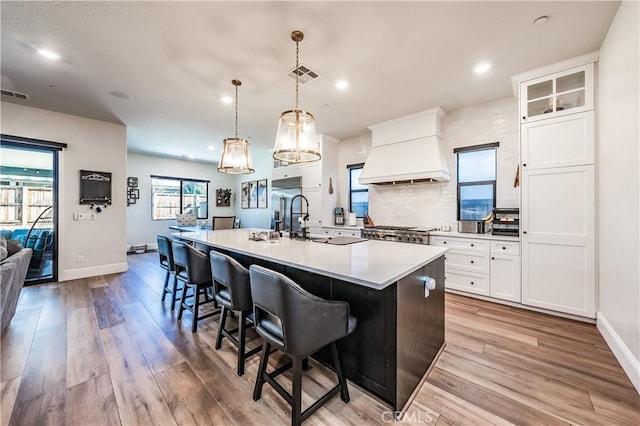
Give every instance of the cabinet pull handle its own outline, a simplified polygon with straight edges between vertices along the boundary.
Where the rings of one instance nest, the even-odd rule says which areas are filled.
[[[495,260],[495,257],[490,258],[493,260]]]
[[[445,242],[444,240],[443,244],[447,244],[446,240]]]
[[[523,231],[523,234],[527,234],[527,231]]]
[[[503,246],[502,249],[505,250],[506,250],[506,247]]]
[[[471,285],[475,285],[474,284],[473,280],[472,282],[470,282]]]
[[[526,120],[526,116],[523,116],[522,119],[525,120]]]
[[[523,163],[523,167],[526,167],[526,163]]]
[[[469,262],[472,264],[474,264],[474,261],[472,260]]]
[[[474,246],[473,242],[472,244],[470,244],[471,247],[475,247]]]

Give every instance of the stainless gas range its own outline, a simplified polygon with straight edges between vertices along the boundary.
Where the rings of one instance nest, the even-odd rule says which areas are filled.
[[[429,232],[436,230],[438,228],[421,228],[413,227],[391,226],[374,226],[376,227],[365,228],[361,230],[361,237],[373,240],[380,240],[429,245]]]

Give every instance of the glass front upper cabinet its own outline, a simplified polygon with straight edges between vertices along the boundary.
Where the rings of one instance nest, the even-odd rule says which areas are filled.
[[[525,122],[585,111],[593,109],[593,63],[534,79],[522,82],[520,87],[521,113],[521,120]]]

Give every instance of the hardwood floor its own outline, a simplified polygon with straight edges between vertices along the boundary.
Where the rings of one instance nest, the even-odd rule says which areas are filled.
[[[190,314],[186,312],[181,325],[160,298],[164,272],[157,265],[157,253],[128,256],[129,269],[126,273],[25,288],[22,292],[16,316],[1,338],[1,424],[22,425],[146,425],[193,424],[210,425],[289,424],[289,406],[267,385],[259,402],[252,401],[252,391],[259,357],[249,358],[243,378],[236,375],[236,350],[225,338],[221,350],[214,350],[218,316],[200,322],[197,333],[190,333]],[[407,424],[468,425],[536,424],[640,425],[640,399],[595,326],[449,294],[446,298],[446,348],[402,421]],[[388,407],[350,384],[351,402],[346,404],[336,397],[304,423],[309,425],[332,424],[384,425],[393,421]],[[313,360],[304,381],[303,407],[307,406],[335,382],[335,376]],[[290,387],[290,374],[282,375],[282,383]],[[253,333],[250,348],[260,342]]]

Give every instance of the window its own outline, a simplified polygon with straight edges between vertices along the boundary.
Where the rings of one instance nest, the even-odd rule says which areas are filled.
[[[194,214],[197,219],[208,219],[208,187],[209,181],[196,180],[190,179],[155,176],[151,176],[152,186],[152,220],[176,219],[176,214]]]
[[[368,213],[368,186],[359,183],[359,178],[364,164],[361,163],[347,166],[349,174],[349,211],[355,213],[357,217],[361,218]]]
[[[454,151],[457,155],[457,165],[458,204],[457,214],[458,220],[479,220],[490,214],[495,207],[496,183],[496,150],[498,143],[482,145],[455,149]]]

